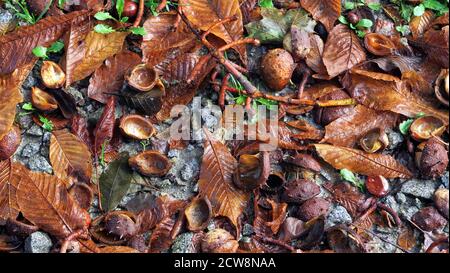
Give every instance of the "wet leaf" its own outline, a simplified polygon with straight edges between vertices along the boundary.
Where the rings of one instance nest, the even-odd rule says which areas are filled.
[[[408,251],[412,250],[417,244],[417,239],[415,235],[413,228],[412,230],[409,226],[405,226],[399,235],[397,241],[398,245],[404,249]]]
[[[92,137],[91,133],[88,128],[88,124],[87,119],[79,115],[75,115],[72,119],[70,127],[71,127],[71,132],[75,135],[86,144],[89,149],[92,149]]]
[[[122,199],[127,193],[131,183],[133,173],[128,164],[128,155],[123,155],[118,159],[109,164],[107,168],[102,174],[99,179],[101,195],[101,200],[102,208],[107,211],[111,211],[115,209]]]
[[[94,130],[94,151],[97,157],[101,149],[102,145],[106,145],[113,138],[116,119],[115,117],[116,103],[116,97],[110,97],[105,107],[101,116],[100,117]]]
[[[206,196],[210,201],[215,215],[228,217],[237,229],[239,219],[246,206],[248,205],[249,195],[236,188],[233,183],[232,178],[237,165],[237,161],[228,150],[227,147],[218,141],[206,130],[204,130],[206,135],[205,148],[200,175],[200,179],[198,183],[201,196]]]
[[[347,169],[355,173],[370,176],[382,175],[386,178],[411,178],[412,176],[411,172],[392,157],[388,155],[376,154],[368,154],[362,151],[354,149],[322,144],[314,144],[314,146],[321,157],[335,168],[340,170],[343,169]]]
[[[428,10],[423,13],[423,14],[412,19],[410,23],[410,28],[414,39],[416,39],[424,34],[425,31],[430,27],[433,22],[435,18],[435,16],[433,12],[429,10]]]
[[[61,111],[61,112],[66,119],[69,119],[73,117],[77,112],[77,106],[74,97],[69,93],[62,90],[56,89],[49,89],[48,92],[56,99],[58,106]]]
[[[53,131],[50,141],[49,156],[53,169],[54,173],[57,177],[63,180],[75,181],[89,183],[92,175],[92,163],[91,154],[88,147],[77,137],[66,130]]]
[[[350,69],[356,65],[366,60],[366,54],[358,38],[353,31],[344,25],[337,25],[330,33],[324,49],[323,57],[323,61],[327,69],[328,73],[332,78]]]
[[[301,0],[300,2],[302,7],[312,14],[313,18],[321,22],[329,32],[333,29],[335,23],[341,14],[341,0]]]
[[[0,162],[0,225],[4,225],[9,217],[15,220],[19,213],[19,208],[17,202],[16,195],[17,187],[21,178],[12,172],[12,163],[10,159],[6,160]]]

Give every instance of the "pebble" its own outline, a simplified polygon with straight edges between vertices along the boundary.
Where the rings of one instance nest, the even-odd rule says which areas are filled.
[[[387,148],[389,150],[394,150],[398,148],[404,141],[404,138],[402,134],[391,129],[388,129],[386,132],[389,140],[389,144]]]
[[[36,155],[32,157],[31,157],[27,165],[30,170],[40,172],[45,172],[51,174],[52,172],[52,168],[50,164],[48,162],[46,158],[40,155]]]
[[[33,123],[32,116],[30,115],[18,115],[18,123],[20,127],[21,128],[26,130],[31,127]]]
[[[412,196],[427,199],[432,199],[435,191],[439,187],[439,183],[435,181],[431,180],[425,180],[413,179],[408,181],[402,185],[401,192],[405,194],[412,195]]]
[[[441,178],[442,184],[443,184],[445,188],[449,189],[449,172],[447,172],[449,171],[445,172],[443,176]]]
[[[21,156],[27,158],[29,158],[38,153],[40,148],[40,143],[32,142],[24,146],[21,152]]]
[[[186,164],[181,170],[180,174],[183,181],[188,182],[192,181],[192,180],[196,175],[198,171],[198,168],[192,164]]]
[[[192,242],[194,235],[195,234],[191,232],[187,232],[177,236],[171,248],[172,253],[194,253],[195,249],[193,247]]]
[[[53,245],[51,240],[49,236],[45,233],[38,231],[33,233],[25,240],[25,252],[28,253],[49,253]]]
[[[43,129],[37,125],[35,124],[33,124],[27,131],[26,133],[29,135],[34,136],[42,136],[43,134]]]
[[[332,226],[340,224],[349,224],[353,222],[352,218],[348,212],[344,207],[338,205],[332,209],[328,216],[327,221],[326,220],[327,225]]]

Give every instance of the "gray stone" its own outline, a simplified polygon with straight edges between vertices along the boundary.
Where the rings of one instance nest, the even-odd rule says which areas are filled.
[[[52,168],[46,158],[40,155],[36,155],[32,157],[31,157],[27,165],[29,169],[33,171],[44,172],[51,174],[52,172]]]
[[[449,172],[447,172],[449,171],[445,172],[443,176],[441,178],[442,184],[443,184],[445,188],[449,189]]]
[[[80,92],[77,88],[73,87],[68,87],[70,88],[65,89],[67,93],[71,94],[75,101],[77,105],[82,106],[86,103],[82,92]]]
[[[174,158],[179,157],[180,151],[178,150],[170,150],[168,153],[168,157],[170,158]]]
[[[243,226],[242,233],[242,235],[245,236],[250,236],[254,234],[254,230],[253,226],[247,223]]]
[[[188,233],[184,233],[177,236],[171,248],[171,252],[174,253],[194,253],[196,252],[193,245],[192,241],[194,236],[194,233],[190,232],[186,232]]]
[[[349,224],[353,221],[347,210],[343,207],[338,205],[339,206],[334,207],[329,214],[327,220],[327,225],[331,226],[339,224]]]
[[[43,134],[43,129],[36,124],[34,124],[25,132],[29,135],[34,136],[42,136]]]
[[[32,233],[25,241],[25,246],[24,248],[26,253],[49,253],[53,245],[51,240],[49,236],[45,233],[39,231]]]
[[[403,135],[402,134],[391,129],[388,129],[386,132],[389,140],[389,144],[387,148],[389,150],[394,150],[400,146],[403,143],[404,139]]]
[[[26,115],[20,115],[19,113],[18,118],[18,123],[20,127],[21,128],[25,130],[29,129],[33,124],[32,116],[28,114]],[[24,113],[26,112],[22,112],[20,113]]]
[[[186,182],[192,181],[192,179],[196,176],[198,172],[198,167],[194,165],[196,164],[191,163],[187,163],[181,170],[180,175],[182,180]]]
[[[27,158],[29,158],[38,153],[41,145],[39,144],[41,143],[31,142],[24,146],[21,152],[21,156]]]
[[[43,143],[49,144],[50,142],[50,141],[52,134],[51,132],[45,131],[43,135],[42,142],[43,140]]]
[[[405,194],[412,195],[412,196],[427,199],[432,199],[433,195],[435,191],[439,186],[439,182],[431,180],[425,180],[413,179],[408,181],[402,185],[401,192]]]

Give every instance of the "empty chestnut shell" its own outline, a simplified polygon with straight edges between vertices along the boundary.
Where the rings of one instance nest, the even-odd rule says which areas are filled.
[[[154,68],[149,66],[145,64],[139,64],[131,70],[129,74],[125,76],[129,85],[138,91],[145,92],[151,91],[154,87],[158,86],[163,88],[164,86],[161,81],[157,72]]]
[[[123,134],[133,139],[140,140],[145,140],[150,138],[155,135],[156,131],[152,123],[147,119],[142,116],[138,115],[127,115],[122,117],[120,121],[120,128]]]
[[[254,155],[244,154],[239,157],[239,164],[234,175],[233,180],[236,186],[241,189],[248,191],[251,191],[259,187],[267,180],[271,168],[267,168],[267,170],[264,170],[264,165],[262,161],[266,160],[269,167],[270,163],[270,159],[269,154],[265,154],[261,153],[260,155]]]
[[[354,106],[337,106],[335,107],[322,107],[316,108],[314,112],[314,116],[315,122],[324,126],[325,126],[341,117],[346,116],[350,114]],[[321,97],[320,100],[324,101],[329,100],[336,100],[349,99],[350,97],[344,90],[338,89],[331,92]]]
[[[239,247],[238,241],[227,231],[223,229],[215,229],[208,232],[204,237],[201,244],[201,248],[204,253],[235,253]]]
[[[277,192],[282,189],[282,188],[286,181],[284,174],[280,172],[272,172],[268,177],[265,183],[266,184],[263,184],[261,188],[266,191],[269,192]]]
[[[197,232],[202,230],[206,228],[213,215],[212,210],[211,203],[207,197],[200,197],[192,200],[192,202],[186,207],[185,211],[185,215],[187,222],[187,227],[190,231]]]
[[[5,160],[9,158],[15,153],[21,142],[21,133],[20,129],[16,126],[13,126],[11,130],[0,140],[0,161]]]
[[[330,206],[330,202],[324,199],[319,197],[315,197],[304,202],[300,207],[298,211],[298,218],[303,221],[307,222],[313,219],[322,215],[327,215],[329,211]]]
[[[364,40],[366,49],[371,53],[377,56],[388,56],[392,54],[396,47],[394,43],[386,36],[382,34],[376,33],[370,33],[366,35]]]
[[[435,90],[435,94],[439,101],[444,104],[444,105],[449,106],[449,69],[445,69],[443,70],[442,70],[437,80],[436,81]]]
[[[296,66],[295,67],[294,59],[288,51],[279,48],[269,51],[263,58],[261,64],[261,70],[263,78],[267,86],[273,90],[279,91],[285,88],[289,83],[291,79]]]
[[[55,89],[63,87],[64,84],[66,80],[66,76],[64,72],[59,65],[51,61],[44,61],[41,68],[41,77],[44,84],[47,88]]]
[[[374,128],[376,129],[371,130],[364,135],[360,140],[359,143],[362,148],[368,153],[374,153],[378,151],[383,150],[389,145],[389,139],[387,135],[383,129],[379,128]]]
[[[443,189],[439,189],[435,192],[434,196],[434,200],[435,206],[444,217],[448,219],[449,217],[449,190],[444,188]]]
[[[303,179],[297,179],[299,180],[294,180],[287,183],[284,187],[284,192],[282,196],[282,200],[289,203],[302,203],[316,196],[321,192],[320,188],[314,181]]]
[[[129,159],[129,165],[143,175],[148,176],[157,176],[161,177],[167,174],[171,168],[172,164],[168,158],[157,151],[146,151],[139,154]]]
[[[428,140],[425,145],[421,154],[419,152],[418,156],[420,157],[419,164],[419,168],[423,176],[429,178],[436,178],[441,176],[446,170],[449,162],[448,157],[448,153],[444,146],[440,141],[435,138],[431,138],[433,139]]]
[[[445,218],[433,207],[425,207],[412,216],[412,222],[413,222],[419,227],[423,230],[426,231],[430,232],[437,229],[444,227],[447,222]]]
[[[439,119],[432,116],[426,116],[417,119],[413,122],[410,128],[411,134],[415,140],[420,141],[427,140],[434,136],[441,136],[445,131],[445,124]]]
[[[33,106],[38,109],[42,111],[52,111],[57,109],[58,105],[56,100],[53,96],[37,87],[32,87],[31,94],[31,101]]]
[[[389,183],[386,178],[382,177],[384,176],[378,175],[380,176],[372,177],[368,177],[366,181],[366,187],[368,191],[368,192],[377,197],[383,197],[387,195],[389,191],[390,187]]]

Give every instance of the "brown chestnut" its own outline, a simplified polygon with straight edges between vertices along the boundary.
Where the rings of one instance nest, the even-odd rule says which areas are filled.
[[[122,16],[132,18],[136,16],[138,11],[138,5],[134,2],[131,0],[125,0],[123,9]]]
[[[104,221],[105,229],[107,233],[116,236],[120,239],[128,239],[135,235],[138,231],[138,227],[136,224],[136,219],[131,217],[127,214],[120,211],[116,211],[106,215]]]
[[[360,17],[355,11],[351,11],[347,14],[347,18],[350,23],[354,25],[355,25],[360,21]]]
[[[235,253],[239,247],[238,241],[227,231],[223,229],[215,229],[208,232],[204,237],[201,244],[201,248],[204,253]]]
[[[371,53],[377,56],[388,56],[392,54],[396,47],[394,43],[386,36],[382,34],[376,33],[370,33],[365,36],[365,37],[364,41],[366,49]]]
[[[57,109],[58,108],[58,104],[56,100],[53,96],[37,87],[32,87],[31,94],[31,102],[34,107],[42,111],[52,111]]]
[[[296,66],[293,58],[289,52],[283,49],[275,49],[268,52],[263,58],[261,64],[261,72],[264,80],[267,86],[271,89],[275,91],[279,91],[284,89],[289,83],[291,79]]]
[[[330,202],[325,199],[319,197],[315,197],[304,202],[300,207],[298,211],[298,218],[303,221],[307,222],[313,219],[322,215],[327,215],[329,211],[330,206]]]
[[[44,84],[47,88],[55,89],[63,87],[66,80],[66,76],[64,72],[61,67],[57,64],[51,61],[44,61],[41,68],[41,77]]]
[[[284,187],[284,191],[282,196],[282,200],[289,203],[302,203],[316,196],[321,192],[320,188],[314,181],[303,179],[297,179],[299,180],[294,180],[287,183]]]
[[[354,106],[336,106],[334,107],[325,107],[316,108],[314,114],[314,118],[317,123],[325,126],[341,117],[346,116],[350,114]],[[340,89],[337,89],[321,97],[320,100],[324,101],[329,100],[338,100],[349,99],[350,97],[345,91]]]
[[[449,217],[449,190],[444,188],[437,190],[434,195],[434,200],[435,206],[444,217],[448,219]]]
[[[139,115],[127,115],[121,118],[119,127],[120,127],[122,133],[127,136],[133,139],[140,140],[145,140],[151,138],[156,132],[156,130],[151,122],[147,119]]]
[[[260,153],[260,155],[253,155],[245,154],[240,156],[238,166],[235,173],[234,172],[233,181],[238,188],[248,191],[251,191],[261,186],[268,178],[270,170],[270,157],[268,153]],[[264,160],[268,166],[264,170]]]
[[[387,179],[380,175],[379,176],[373,177],[368,177],[366,181],[366,187],[368,191],[368,192],[377,197],[382,197],[386,196],[389,192],[390,188],[389,181],[388,183]]]
[[[426,231],[430,232],[434,230],[439,229],[445,226],[447,222],[445,218],[438,212],[436,208],[432,207],[425,207],[412,216],[412,222],[413,222],[420,228],[425,231]]]
[[[5,160],[9,158],[15,153],[21,142],[21,133],[20,129],[16,126],[13,126],[9,132],[1,139],[0,140],[0,161]]]
[[[449,162],[448,157],[448,153],[443,144],[439,140],[435,138],[431,138],[431,139],[427,141],[425,145],[421,154],[419,164],[419,168],[423,176],[429,178],[436,178],[441,176],[446,170]]]
[[[158,151],[146,151],[139,154],[129,159],[129,164],[132,168],[136,170],[141,174],[147,176],[157,176],[161,177],[167,174],[171,168],[172,164],[169,159]]]

